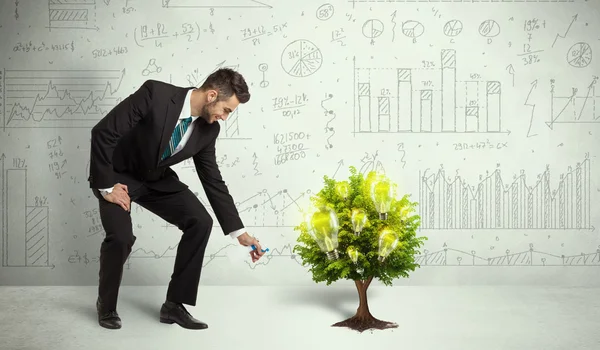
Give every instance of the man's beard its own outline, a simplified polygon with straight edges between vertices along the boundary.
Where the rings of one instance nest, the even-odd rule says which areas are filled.
[[[209,107],[211,107],[215,105],[217,103],[214,101],[203,106],[199,116],[209,123],[211,123],[211,116],[209,112]]]

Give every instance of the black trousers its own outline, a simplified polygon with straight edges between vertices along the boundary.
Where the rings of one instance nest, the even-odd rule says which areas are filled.
[[[171,301],[195,306],[198,288],[205,251],[213,225],[212,218],[196,196],[188,189],[182,191],[171,193],[157,191],[143,185],[133,191],[128,191],[131,201],[150,211],[181,230],[182,234],[177,250],[173,271],[168,287],[166,299]],[[119,289],[121,282],[125,263],[137,238],[133,235],[131,214],[118,205],[105,200],[97,189],[92,189],[99,202],[99,210],[102,224],[106,234],[100,249],[99,287],[98,292],[106,310],[116,310]]]

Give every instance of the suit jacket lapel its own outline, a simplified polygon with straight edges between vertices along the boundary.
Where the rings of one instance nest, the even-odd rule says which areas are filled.
[[[184,101],[187,93],[189,90],[194,88],[192,87],[188,88],[180,89],[171,97],[167,104],[167,108],[165,120],[163,127],[158,154],[156,161],[157,167],[161,162],[161,157],[169,142],[175,127],[180,116]]]

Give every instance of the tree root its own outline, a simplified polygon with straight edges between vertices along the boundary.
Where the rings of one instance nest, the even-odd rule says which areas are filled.
[[[362,316],[356,315],[343,321],[338,322],[332,325],[332,327],[346,327],[357,331],[361,333],[367,330],[371,329],[375,329],[382,330],[392,328],[397,328],[399,325],[393,322],[378,320],[370,314],[366,316]]]

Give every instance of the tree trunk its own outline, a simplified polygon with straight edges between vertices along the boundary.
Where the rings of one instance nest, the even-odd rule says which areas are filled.
[[[367,290],[373,278],[371,277],[366,280],[355,280],[355,284],[357,288],[359,296],[359,306],[355,315],[354,316],[343,321],[338,322],[332,325],[334,327],[346,327],[361,332],[370,329],[379,329],[381,330],[389,328],[395,328],[399,326],[396,323],[384,321],[375,318],[370,312],[367,299]]]

